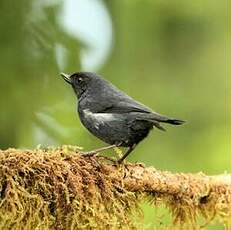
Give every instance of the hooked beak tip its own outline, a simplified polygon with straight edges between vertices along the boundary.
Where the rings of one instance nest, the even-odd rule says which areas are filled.
[[[72,84],[72,81],[69,74],[61,73],[60,74],[67,83]]]

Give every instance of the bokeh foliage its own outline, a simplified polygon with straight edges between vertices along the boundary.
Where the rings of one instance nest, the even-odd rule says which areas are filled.
[[[230,102],[231,90],[231,69],[230,65],[231,55],[231,45],[230,41],[231,33],[231,4],[228,0],[216,1],[178,1],[126,0],[122,1],[104,0],[106,6],[112,21],[113,29],[113,44],[110,55],[104,65],[97,71],[129,94],[159,112],[187,120],[187,124],[181,127],[168,127],[168,132],[164,133],[154,130],[146,140],[138,146],[135,152],[128,159],[132,161],[142,161],[149,165],[154,165],[158,168],[174,171],[189,171],[193,172],[202,171],[213,174],[225,171],[230,171],[231,160],[230,151],[231,124],[230,120],[231,112]],[[60,24],[59,14],[65,2],[60,1],[49,1],[25,0],[21,1],[9,0],[1,0],[0,5],[1,18],[0,25],[0,62],[1,72],[0,83],[1,105],[0,122],[0,145],[2,149],[12,146],[16,147],[31,148],[39,144],[44,145],[76,144],[88,149],[104,145],[89,134],[81,125],[75,113],[75,98],[70,88],[57,76],[60,71],[72,72],[79,70],[86,70],[80,64],[80,51],[86,44],[65,31]],[[62,46],[66,49],[64,69],[57,64],[57,46]],[[81,23],[86,21],[76,21],[76,26]]]

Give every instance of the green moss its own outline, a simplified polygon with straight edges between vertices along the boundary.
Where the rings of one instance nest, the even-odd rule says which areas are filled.
[[[64,229],[131,229],[136,228],[135,224],[131,217],[132,210],[137,209],[137,200],[135,194],[125,190],[122,181],[122,172],[120,169],[116,171],[117,175],[113,178],[109,175],[110,171],[106,164],[99,160],[83,157],[79,154],[78,150],[71,147],[63,146],[64,147],[45,150],[39,149],[32,151],[22,151],[14,149],[10,149],[1,152],[0,159],[0,229],[20,229],[23,225],[23,229]]]
[[[8,149],[0,152],[0,229],[80,229],[149,229],[150,226],[145,225],[141,206],[145,203],[153,207],[153,222],[157,229],[196,229],[212,223],[220,222],[229,229],[231,222],[231,189],[230,174],[210,177],[203,174],[173,174],[169,172],[161,172],[151,167],[147,168],[140,164],[130,164],[114,165],[103,157],[88,157],[80,154],[80,149],[69,146],[63,146],[58,148],[27,150]],[[162,211],[167,208],[168,212],[154,216],[158,206]]]

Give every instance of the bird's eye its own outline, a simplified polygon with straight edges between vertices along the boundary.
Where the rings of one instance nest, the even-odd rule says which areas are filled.
[[[81,83],[83,80],[83,78],[79,77],[77,80],[78,83]]]

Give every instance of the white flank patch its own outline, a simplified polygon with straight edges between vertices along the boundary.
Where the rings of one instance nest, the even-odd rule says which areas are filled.
[[[111,121],[115,119],[114,114],[108,113],[92,113],[89,109],[85,109],[84,111],[83,109],[84,115],[84,116],[88,118],[94,123],[95,123],[95,128],[98,129],[100,124],[104,124],[106,122]]]

